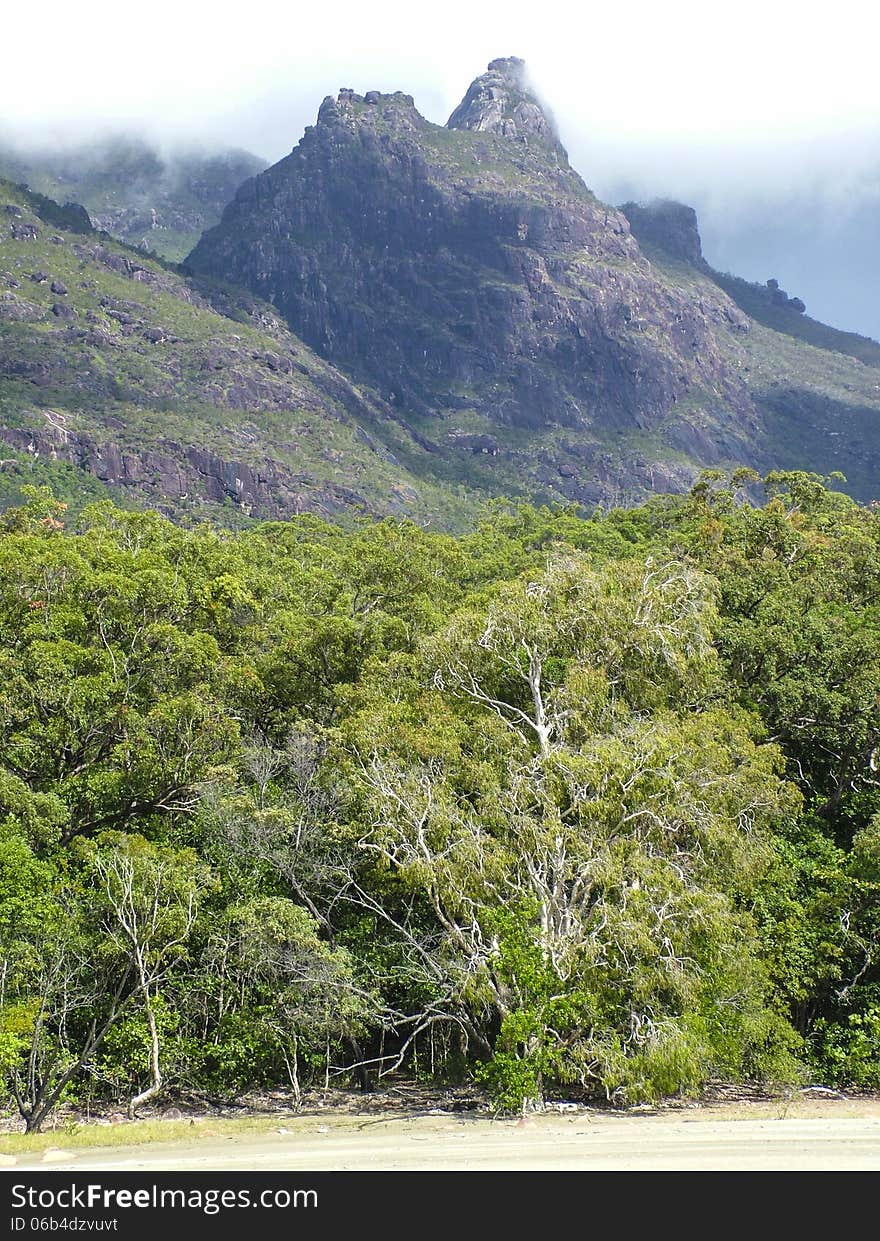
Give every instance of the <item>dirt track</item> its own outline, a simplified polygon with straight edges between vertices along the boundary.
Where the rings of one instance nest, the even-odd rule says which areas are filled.
[[[643,1114],[574,1113],[536,1116],[522,1122],[469,1115],[395,1115],[384,1117],[316,1115],[280,1119],[277,1129],[257,1135],[211,1136],[189,1144],[179,1142],[67,1152],[55,1149],[42,1156],[19,1156],[18,1168],[114,1170],[401,1170],[405,1169],[544,1170],[880,1170],[880,1102],[832,1101],[811,1104],[797,1101]]]

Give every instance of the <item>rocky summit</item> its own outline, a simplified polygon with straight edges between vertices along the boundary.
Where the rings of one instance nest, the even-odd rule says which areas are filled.
[[[97,232],[83,207],[11,184],[0,183],[0,506],[13,500],[23,481],[50,481],[72,499],[108,493],[189,521],[204,512],[232,522],[294,512],[404,514],[435,525],[460,526],[490,497],[585,505],[634,504],[648,493],[686,490],[702,467],[842,471],[853,496],[870,501],[880,495],[880,344],[812,320],[797,293],[715,272],[703,258],[695,212],[678,202],[602,204],[572,167],[556,124],[529,82],[523,60],[493,59],[443,126],[424,119],[410,94],[346,89],[326,98],[292,154],[246,180],[179,267]],[[97,227],[108,227],[102,195],[123,184],[173,187],[175,211],[197,200],[210,215],[245,173],[242,161],[187,165],[177,179],[150,162],[148,149],[132,141],[79,165],[71,154],[57,196],[68,199],[79,174]]]
[[[449,129],[497,133],[508,138],[536,138],[550,144],[559,144],[559,137],[555,123],[529,86],[524,60],[514,57],[496,59],[490,63],[487,71],[472,83],[460,105],[455,109],[447,124]]]
[[[522,62],[503,59],[472,85],[446,128],[425,121],[408,95],[357,94],[347,89],[323,102],[316,123],[289,157],[244,185],[217,227],[207,232],[187,261],[193,269],[245,285],[273,302],[295,330],[323,355],[377,386],[404,415],[483,417],[497,427],[648,429],[688,395],[700,394],[746,413],[749,402],[736,375],[725,365],[712,334],[711,312],[660,284],[633,238],[625,216],[596,200],[570,165],[548,118],[525,86]]]
[[[791,423],[809,412],[811,449],[828,469],[844,466],[839,420],[852,415],[876,452],[878,392],[859,375],[840,401],[828,375],[816,384],[818,362],[753,333],[753,318],[706,272],[692,211],[667,209],[660,232],[677,237],[675,247],[642,248],[625,213],[597,200],[570,164],[554,122],[530,87],[522,60],[497,59],[471,85],[445,127],[425,120],[408,94],[344,91],[323,101],[316,120],[289,156],[243,185],[216,227],[207,231],[186,262],[192,270],[239,283],[272,302],[314,350],[380,393],[401,421],[427,443],[435,466],[471,450],[493,458],[481,466],[481,484],[504,491],[513,477],[533,493],[583,501],[631,499],[645,491],[686,486],[699,466],[748,463],[758,468],[803,464],[803,443],[791,438]]]

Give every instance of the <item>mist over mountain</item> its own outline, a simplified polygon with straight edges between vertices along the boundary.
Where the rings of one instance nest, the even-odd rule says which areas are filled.
[[[815,316],[838,327],[880,339],[880,303],[875,292],[880,285],[880,194],[835,207],[805,195],[769,205],[757,202],[729,215],[696,202],[701,220],[704,248],[714,267],[755,280],[776,278],[788,288],[797,289]]]
[[[7,170],[60,199],[83,198],[98,226],[142,248],[128,251],[93,233],[86,212],[7,186],[0,229],[0,354],[5,438],[15,479],[66,466],[65,486],[76,492],[78,478],[180,517],[216,504],[235,521],[307,508],[320,512],[409,512],[441,524],[459,523],[490,495],[591,505],[632,504],[648,493],[685,490],[703,466],[842,470],[854,496],[872,500],[880,489],[880,345],[821,323],[797,282],[728,276],[702,249],[697,216],[686,204],[627,203],[623,212],[598,199],[569,160],[560,125],[533,85],[522,60],[491,60],[441,126],[423,117],[409,93],[345,89],[326,97],[292,153],[263,171],[257,158],[238,153],[166,155],[145,140],[113,139],[75,150],[7,155]],[[178,273],[149,263],[142,247],[173,254],[201,222],[207,226]]]
[[[460,1106],[525,1121],[548,1105],[566,1112],[567,1163],[587,1166],[587,1111],[749,1100],[860,1117],[880,1085],[880,341],[850,329],[875,320],[876,179],[859,151],[825,149],[812,186],[799,172],[807,132],[845,95],[824,136],[876,111],[875,46],[839,5],[815,22],[800,6],[742,0],[735,11],[690,0],[610,6],[403,6],[301,6],[258,0],[237,12],[152,0],[148,9],[13,9],[2,27],[14,50],[0,83],[0,111],[18,137],[0,156],[0,1163],[36,1165],[40,1141],[145,1113],[147,1138],[176,1117],[187,1145],[234,1110],[343,1113],[349,1147],[353,1118],[442,1111],[450,1140]],[[794,1165],[876,1161],[866,1119],[858,1137],[790,1152]],[[55,111],[78,140],[24,141],[27,125]],[[529,1138],[510,1128],[510,1163],[528,1164]],[[534,28],[535,74],[510,51]],[[121,99],[117,134],[85,133]],[[824,256],[814,271],[785,257],[814,245]],[[760,1124],[753,1159],[769,1162]]]
[[[264,161],[242,150],[175,147],[167,150],[140,136],[113,133],[86,144],[29,147],[0,139],[0,176],[62,202],[73,201],[85,206],[96,226],[133,245],[156,252],[164,258],[179,260],[192,248],[203,230],[218,220],[223,208],[243,181],[265,167]]]
[[[336,365],[377,387],[407,427],[415,426],[439,461],[481,444],[500,491],[510,473],[529,487],[584,502],[681,487],[697,465],[750,464],[762,468],[824,460],[849,473],[857,494],[873,494],[878,384],[857,372],[838,389],[833,371],[861,364],[850,342],[816,328],[805,336],[794,296],[784,306],[798,324],[779,319],[769,295],[742,309],[750,291],[721,285],[706,265],[662,246],[646,260],[624,216],[596,198],[571,166],[557,129],[516,58],[501,58],[474,81],[444,127],[422,117],[409,94],[343,91],[326,99],[294,152],[246,184],[186,261],[194,270],[243,285],[276,305],[294,331]],[[815,346],[834,352],[821,377]],[[841,428],[858,426],[858,448]]]
[[[231,11],[205,16],[169,0],[153,0],[149,22],[119,11],[101,28],[87,30],[76,10],[54,7],[51,26],[39,50],[39,89],[27,56],[11,57],[0,80],[0,127],[18,146],[74,147],[103,140],[109,127],[142,136],[152,147],[240,148],[272,164],[287,155],[314,118],[315,101],[340,86],[391,93],[402,87],[415,95],[422,116],[444,125],[475,70],[497,53],[499,38],[525,51],[540,94],[550,100],[574,167],[604,202],[673,198],[696,207],[711,265],[758,282],[775,277],[803,298],[810,313],[841,328],[877,336],[880,330],[870,288],[877,271],[876,218],[880,140],[873,39],[863,37],[866,26],[863,0],[840,0],[833,22],[805,19],[791,0],[771,5],[743,0],[736,23],[722,7],[681,0],[662,7],[637,0],[628,9],[633,36],[621,44],[619,14],[593,6],[581,9],[549,0],[540,22],[527,4],[472,5],[450,0],[438,22],[397,0],[370,10],[346,0],[327,10],[254,0],[244,24]],[[26,49],[33,34],[29,12],[14,5],[5,18],[4,37]]]

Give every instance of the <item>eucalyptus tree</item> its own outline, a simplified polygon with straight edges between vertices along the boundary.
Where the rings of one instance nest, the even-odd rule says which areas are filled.
[[[376,879],[359,896],[439,977],[417,1030],[439,1020],[477,1027],[492,1053],[481,1072],[505,1105],[540,1098],[545,1081],[575,1083],[631,1098],[697,1086],[712,1072],[788,1068],[792,1034],[772,1011],[744,901],[768,860],[763,835],[774,817],[794,810],[798,796],[779,778],[780,754],[760,741],[754,719],[723,703],[712,633],[715,616],[712,584],[702,573],[673,561],[622,562],[598,571],[583,554],[552,555],[544,570],[501,586],[485,609],[460,614],[383,682],[383,693],[366,697],[354,726],[363,799],[361,849],[374,863]]]
[[[160,1035],[156,1012],[157,999],[164,979],[187,957],[190,937],[198,914],[200,901],[213,882],[209,871],[192,851],[153,844],[137,834],[105,833],[95,842],[82,842],[79,850],[95,889],[95,911],[98,923],[98,952],[114,963],[117,974],[128,982],[126,997],[142,1016],[148,1030],[147,1066],[149,1082],[130,1097],[128,1108],[133,1119],[137,1109],[160,1093],[163,1084]]]
[[[159,1035],[155,1012],[157,991],[171,970],[182,967],[199,900],[210,881],[206,870],[190,851],[152,845],[137,834],[104,834],[96,841],[82,841],[64,869],[41,862],[10,838],[0,850],[0,874],[13,858],[17,866],[18,899],[31,888],[31,918],[21,920],[11,943],[6,939],[7,982],[0,1007],[0,1042],[11,1093],[28,1131],[37,1131],[71,1089],[82,1088],[112,1032],[125,1020],[142,1020],[148,1031],[148,1086],[130,1100],[130,1112],[157,1094],[162,1084]],[[0,927],[13,898],[0,891]]]

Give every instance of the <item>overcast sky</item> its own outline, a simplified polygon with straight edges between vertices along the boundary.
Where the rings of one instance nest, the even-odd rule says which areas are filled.
[[[496,55],[524,56],[536,86],[555,112],[573,164],[602,197],[672,195],[698,204],[709,243],[721,225],[748,228],[757,203],[763,211],[808,193],[820,206],[831,230],[841,231],[841,215],[880,205],[880,93],[877,64],[880,18],[868,0],[841,0],[819,7],[792,0],[631,0],[627,3],[545,0],[446,0],[432,7],[398,0],[242,0],[232,7],[219,0],[149,0],[142,4],[41,0],[41,4],[6,3],[0,28],[4,51],[0,88],[0,133],[31,141],[37,136],[75,140],[108,129],[144,130],[162,141],[202,141],[243,146],[272,161],[288,152],[314,118],[321,99],[341,87],[408,91],[427,118],[443,124],[471,81]]]

